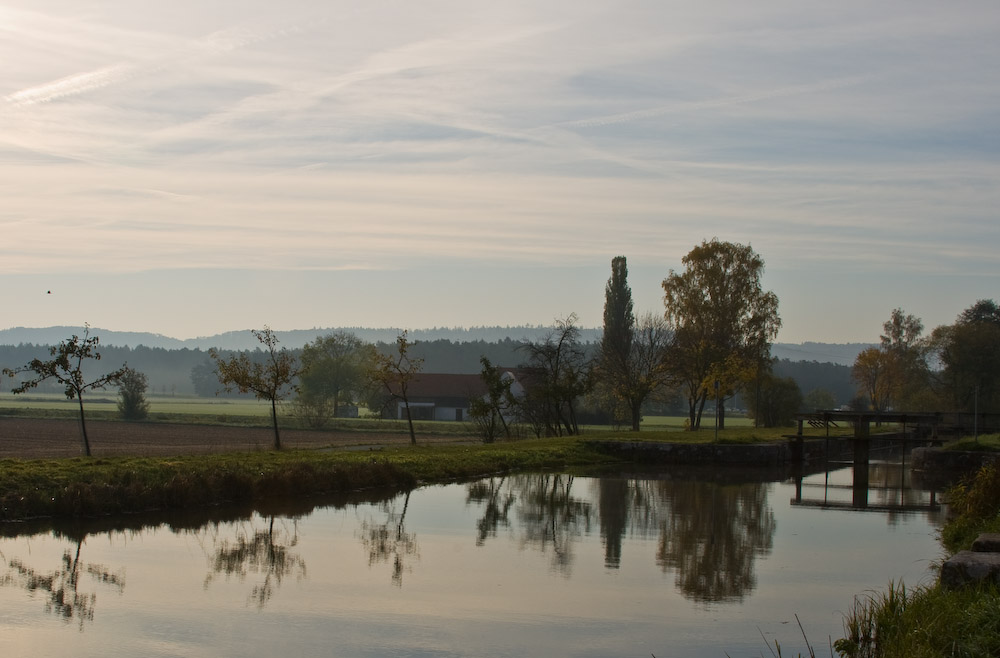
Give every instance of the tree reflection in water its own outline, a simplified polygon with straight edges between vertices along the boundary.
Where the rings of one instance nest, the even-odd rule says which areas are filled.
[[[676,585],[684,596],[700,602],[720,602],[740,600],[756,586],[755,559],[771,552],[776,523],[767,499],[766,483],[725,484],[697,481],[659,483],[664,499],[669,501],[668,512],[660,522],[661,531],[656,560],[663,570],[676,570]]]
[[[551,546],[553,569],[564,575],[570,575],[573,556],[572,549],[576,539],[583,533],[589,533],[592,519],[592,507],[591,502],[572,496],[572,490],[575,478],[569,475],[533,474],[520,477],[521,503],[518,507],[518,518],[522,526],[522,545],[537,545],[544,554]]]
[[[41,593],[45,596],[45,611],[61,617],[67,622],[76,617],[82,632],[85,623],[94,620],[97,593],[93,592],[87,593],[80,591],[82,573],[86,573],[92,580],[112,588],[121,594],[125,586],[124,571],[112,572],[102,565],[81,562],[80,554],[87,535],[83,533],[75,536],[75,551],[67,550],[63,554],[60,568],[50,572],[40,572],[16,557],[7,560],[8,572],[0,578],[0,586],[20,586],[32,594]]]
[[[258,608],[263,608],[273,595],[276,587],[280,587],[284,578],[294,573],[300,580],[306,576],[306,564],[301,557],[291,552],[298,542],[297,523],[292,521],[291,531],[284,522],[276,529],[275,518],[272,514],[265,529],[238,527],[235,538],[220,540],[217,535],[214,540],[217,545],[210,558],[211,572],[205,577],[204,588],[208,588],[218,574],[222,574],[228,579],[235,576],[242,583],[249,574],[263,574],[263,581],[255,585],[248,596],[248,602],[254,602]]]
[[[499,527],[510,527],[509,512],[515,501],[516,497],[509,487],[505,487],[506,476],[497,478],[492,477],[468,484],[466,503],[480,503],[484,505],[482,518],[477,522],[477,529],[476,546],[483,546],[487,538],[496,537]]]
[[[767,483],[723,484],[710,481],[637,479],[603,477],[595,480],[592,496],[597,504],[571,494],[575,478],[565,475],[533,474],[483,480],[467,485],[467,503],[483,504],[482,516],[477,522],[477,545],[482,546],[488,538],[496,536],[499,528],[511,526],[510,509],[516,509],[521,543],[552,551],[554,570],[569,576],[573,545],[582,533],[589,533],[595,510],[604,547],[606,568],[618,569],[623,558],[622,543],[628,537],[658,537],[657,564],[665,571],[676,571],[676,585],[684,597],[703,602],[739,601],[757,585],[753,566],[757,558],[770,552],[776,525],[767,498]]]
[[[602,477],[597,482],[597,492],[601,534],[605,549],[605,566],[609,568],[619,568],[622,555],[622,542],[628,535],[646,537],[657,531],[661,504],[655,481]]]
[[[483,503],[483,515],[477,523],[477,545],[482,546],[487,538],[496,536],[498,528],[510,526],[509,512],[517,502],[516,512],[521,531],[520,544],[537,546],[544,554],[551,549],[554,570],[565,575],[570,574],[573,557],[572,549],[574,541],[583,534],[590,531],[593,507],[589,501],[573,496],[574,476],[547,474],[523,474],[504,479],[491,478],[470,484],[467,488],[467,502]]]
[[[391,562],[393,566],[391,578],[394,585],[401,587],[403,572],[409,570],[405,562],[407,557],[414,556],[420,558],[415,534],[409,533],[405,530],[405,520],[410,498],[409,490],[403,496],[402,512],[396,512],[396,502],[399,497],[381,503],[381,509],[386,515],[384,522],[376,523],[371,517],[362,522],[359,531],[362,543],[368,551],[368,560],[369,568],[380,562]]]

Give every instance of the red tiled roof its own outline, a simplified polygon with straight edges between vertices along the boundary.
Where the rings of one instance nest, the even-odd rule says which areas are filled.
[[[418,398],[447,399],[480,397],[486,394],[486,387],[480,375],[471,374],[418,373],[410,383],[408,390],[408,397],[412,400]]]

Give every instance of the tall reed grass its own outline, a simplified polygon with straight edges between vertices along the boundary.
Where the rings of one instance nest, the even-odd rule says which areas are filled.
[[[853,608],[845,620],[845,637],[833,644],[838,654],[847,658],[983,658],[1000,656],[1000,590],[994,585],[973,586],[956,590],[945,589],[937,585],[908,589],[901,584],[891,583],[886,591],[874,593],[856,599]]]

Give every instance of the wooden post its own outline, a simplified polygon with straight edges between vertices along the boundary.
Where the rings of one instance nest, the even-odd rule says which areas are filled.
[[[831,421],[829,413],[824,412],[823,417],[825,428],[824,457],[825,468],[828,476],[829,470],[828,461],[829,463],[830,439],[830,425]]]
[[[791,460],[793,464],[802,464],[805,460],[804,449],[803,420],[800,416],[797,420],[797,433],[795,438],[791,439]]]
[[[863,508],[868,506],[870,441],[870,419],[865,415],[860,415],[855,424],[854,442],[853,480],[853,506]]]

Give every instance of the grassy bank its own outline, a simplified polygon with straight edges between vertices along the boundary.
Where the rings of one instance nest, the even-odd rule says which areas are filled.
[[[947,450],[972,451],[1000,452],[1000,434],[991,434],[981,435],[975,438],[970,436],[948,444],[943,447]]]
[[[974,658],[1000,655],[1000,587],[989,584],[949,590],[937,583],[931,586],[908,589],[904,585],[890,584],[887,591],[870,594],[857,600],[845,623],[845,637],[835,644],[839,654],[853,658],[937,658],[941,657]],[[983,468],[972,478],[949,492],[949,503],[953,516],[942,532],[942,541],[949,554],[969,549],[974,539],[982,532],[1000,532],[1000,468],[993,464]]]
[[[10,521],[39,517],[91,516],[200,507],[232,503],[256,502],[283,496],[308,496],[378,487],[407,488],[424,481],[441,481],[516,470],[565,468],[606,463],[610,458],[573,439],[562,438],[476,446],[423,446],[391,448],[375,451],[295,451],[234,453],[167,458],[122,458],[43,460],[0,460],[0,520]]]
[[[418,434],[466,441],[465,445],[385,447],[375,452],[295,450],[194,455],[167,458],[146,456],[28,460],[12,459],[0,460],[0,520],[12,521],[40,517],[72,517],[194,508],[231,503],[252,503],[284,496],[308,496],[380,487],[410,487],[420,481],[439,481],[515,470],[552,469],[611,463],[615,459],[586,444],[592,440],[741,444],[780,441],[790,428],[754,428],[747,422],[736,423],[716,435],[714,429],[678,433],[670,417],[656,417],[651,430],[627,432],[588,427],[582,437],[525,440],[487,445],[467,443],[472,431],[468,424],[451,422],[417,422]],[[405,422],[362,419],[336,419],[336,430],[352,432],[406,433]],[[198,413],[178,413],[186,426],[193,423],[220,424],[233,417]],[[73,418],[72,410],[21,409],[14,413],[44,417],[64,413]],[[243,422],[267,428],[267,417],[243,416]],[[88,418],[101,419],[103,412],[88,412]],[[171,415],[151,422],[167,422],[178,418]],[[135,431],[141,433],[144,423],[134,423]],[[240,405],[209,405],[217,409],[229,406],[244,407]]]

